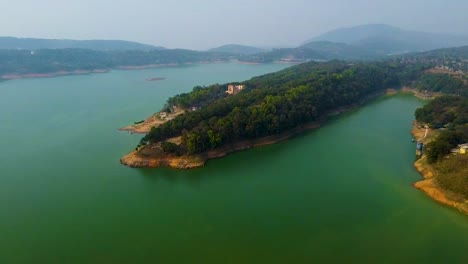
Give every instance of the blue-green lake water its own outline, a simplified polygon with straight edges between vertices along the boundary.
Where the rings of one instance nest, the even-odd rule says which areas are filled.
[[[412,96],[398,96],[379,99],[359,109],[337,117],[319,129],[278,144],[236,153],[222,159],[210,160],[204,168],[187,171],[167,169],[131,169],[120,164],[118,159],[134,148],[141,136],[116,131],[121,127],[144,118],[161,108],[168,97],[191,90],[193,86],[244,80],[254,76],[283,69],[285,65],[246,65],[229,63],[158,68],[134,71],[114,71],[104,74],[0,82],[0,263],[328,263],[468,263],[468,218],[455,210],[438,204],[410,185],[421,177],[413,168],[414,148],[409,134],[414,110],[424,103]],[[150,77],[166,77],[165,81],[147,82]]]

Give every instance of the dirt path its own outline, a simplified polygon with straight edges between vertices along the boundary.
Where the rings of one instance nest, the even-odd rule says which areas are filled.
[[[120,128],[119,131],[127,131],[133,133],[145,134],[149,133],[152,127],[157,127],[178,116],[186,112],[184,111],[186,110],[179,109],[181,110],[178,110],[173,113],[169,113],[165,118],[161,118],[160,114],[162,113],[160,112],[156,113],[152,115],[146,119],[141,123],[135,124]]]

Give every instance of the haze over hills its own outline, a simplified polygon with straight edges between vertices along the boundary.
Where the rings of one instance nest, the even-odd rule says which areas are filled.
[[[267,50],[251,46],[242,45],[234,44],[227,44],[229,45],[225,45],[215,48],[210,49],[207,51],[216,52],[221,52],[235,54],[254,54],[264,52],[268,51]]]
[[[352,45],[341,43],[326,41],[314,41],[295,48],[286,48],[274,49],[269,52],[247,55],[241,57],[241,60],[252,62],[272,62],[276,61],[293,62],[302,62],[312,60],[330,60],[334,59],[349,60],[367,60],[374,59],[380,56],[376,52]]]
[[[305,42],[305,44],[316,41],[329,41],[349,44],[364,49],[373,51],[379,54],[399,53],[417,51],[425,51],[435,49],[461,46],[468,45],[468,36],[461,36],[448,34],[432,33],[405,30],[393,26],[382,24],[369,24],[333,30],[311,39]]]
[[[135,42],[115,40],[84,40],[25,39],[9,37],[0,37],[0,69],[0,76],[24,74],[49,73],[64,71],[69,72],[83,70],[99,70],[120,67],[138,67],[149,65],[177,64],[237,60],[246,62],[263,63],[277,62],[298,63],[312,60],[323,61],[336,59],[343,60],[360,61],[384,58],[391,54],[425,51],[447,46],[457,46],[468,45],[468,38],[458,36],[407,31],[387,25],[364,25],[351,28],[339,29],[326,33],[296,48],[281,48],[268,51],[256,47],[233,44],[226,45],[206,51],[200,51],[177,49],[167,49]]]
[[[334,59],[357,60],[368,60],[398,54],[413,52],[418,52],[444,48],[456,47],[468,45],[468,36],[459,36],[447,34],[428,33],[404,30],[396,27],[382,24],[369,24],[348,28],[336,29],[304,42],[301,46],[294,48],[289,48],[275,49],[269,52],[245,56],[241,59],[252,62],[293,61],[301,62],[311,60],[329,60]]]
[[[346,59],[353,59],[360,58],[365,59],[375,57],[375,55],[372,51],[359,47],[343,43],[327,41],[315,41],[299,46],[302,48],[314,50],[322,53],[326,55],[326,57]]]
[[[73,48],[97,50],[158,50],[165,49],[162,47],[149,45],[136,42],[120,40],[81,40],[59,39],[47,39],[27,38],[5,37],[0,37],[0,49],[21,49],[29,50],[46,49],[58,49]]]

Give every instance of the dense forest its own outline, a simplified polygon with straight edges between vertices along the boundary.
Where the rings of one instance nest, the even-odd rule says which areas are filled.
[[[458,95],[468,97],[468,81],[458,78],[452,75],[446,74],[423,73],[415,82],[415,87],[419,90],[424,90],[434,92],[441,92],[439,93]]]
[[[309,122],[323,121],[331,111],[357,104],[374,94],[383,92],[386,88],[397,87],[407,84],[416,77],[425,69],[423,65],[415,64],[401,64],[392,61],[388,62],[360,63],[352,64],[340,60],[330,62],[311,62],[291,67],[279,72],[253,78],[242,83],[246,88],[236,96],[228,96],[225,92],[227,85],[215,85],[207,87],[197,87],[190,93],[182,94],[169,99],[168,106],[176,105],[184,108],[196,106],[199,110],[186,113],[152,130],[141,141],[142,145],[152,142],[165,141],[173,137],[182,136],[182,144],[176,147],[169,143],[164,144],[166,151],[191,154],[198,153],[244,139],[252,139],[272,135],[277,135],[288,130]]]
[[[459,144],[468,142],[468,97],[452,96],[443,96],[435,99],[423,107],[416,110],[415,115],[417,121],[421,123],[427,124],[434,129],[440,129],[441,131],[438,137],[426,146],[426,155],[429,163],[434,163],[442,159],[449,153],[451,149],[455,147]]]

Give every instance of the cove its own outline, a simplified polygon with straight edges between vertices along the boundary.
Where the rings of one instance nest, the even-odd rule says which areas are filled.
[[[277,144],[232,154],[222,159],[210,160],[205,167],[189,171],[165,169],[133,169],[120,165],[119,158],[135,146],[141,136],[118,132],[117,128],[141,119],[158,110],[169,96],[190,90],[193,86],[244,80],[253,76],[282,69],[284,65],[213,64],[113,72],[95,75],[9,81],[0,83],[0,213],[0,263],[241,263],[380,262],[387,263],[416,262],[439,263],[463,263],[467,262],[468,218],[453,209],[438,204],[410,185],[421,178],[413,168],[414,150],[410,133],[413,111],[424,103],[411,96],[397,96],[379,99],[361,108],[339,116],[318,129]],[[144,81],[155,76],[167,78],[158,82]]]

